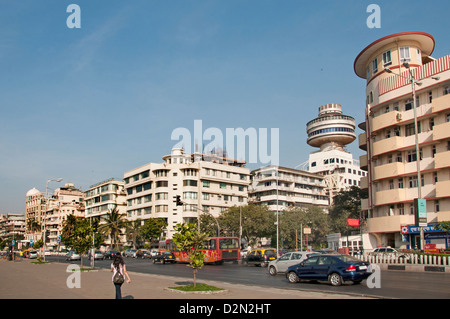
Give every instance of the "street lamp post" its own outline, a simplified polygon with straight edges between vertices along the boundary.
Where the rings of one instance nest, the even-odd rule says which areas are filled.
[[[412,73],[410,67],[409,63],[405,62],[404,61],[403,65],[409,72],[410,76],[409,78],[399,74],[394,73],[391,69],[385,67],[385,71],[391,74],[398,76],[407,80],[411,83],[412,89],[413,111],[414,119],[415,141],[416,160],[417,172],[418,199],[422,199],[421,184],[421,178],[420,155],[420,151],[418,135],[418,126],[416,104],[416,99],[415,86],[417,85],[421,86],[423,84],[417,80]],[[420,250],[423,251],[424,249],[424,235],[423,226],[419,226],[420,232]],[[430,77],[435,80],[439,80],[439,77],[434,77]]]

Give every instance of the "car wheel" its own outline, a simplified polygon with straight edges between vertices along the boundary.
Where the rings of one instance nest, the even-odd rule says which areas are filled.
[[[290,273],[289,271],[288,277],[288,281],[291,283],[295,283],[299,282],[299,279],[296,273],[292,271]]]
[[[275,267],[274,266],[270,266],[269,269],[269,274],[273,276],[277,275],[277,271]]]
[[[329,277],[329,283],[333,286],[340,286],[342,283],[342,277],[337,273],[332,273]]]

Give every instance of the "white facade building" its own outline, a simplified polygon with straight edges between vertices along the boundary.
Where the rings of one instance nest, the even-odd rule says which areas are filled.
[[[126,212],[129,220],[156,218],[165,218],[168,224],[165,236],[170,239],[174,232],[173,228],[176,224],[186,222],[196,222],[200,214],[204,212],[217,217],[229,207],[247,204],[250,170],[244,167],[245,162],[227,158],[213,154],[204,154],[198,153],[186,154],[183,149],[172,149],[171,154],[163,157],[164,163],[150,163],[126,172],[124,177],[127,205]],[[175,202],[176,196],[180,196],[183,206],[177,206]]]
[[[252,184],[249,193],[249,201],[256,204],[267,205],[270,211],[276,212],[288,209],[290,207],[306,207],[310,205],[318,206],[325,210],[327,209],[328,201],[325,190],[324,178],[317,174],[290,168],[275,166],[268,166],[252,171]]]
[[[333,196],[338,192],[346,189],[351,186],[359,186],[361,177],[366,176],[366,172],[360,168],[359,161],[354,159],[351,153],[345,150],[344,146],[351,143],[356,139],[355,130],[355,121],[353,117],[342,114],[342,107],[338,104],[327,104],[319,107],[319,116],[307,123],[308,144],[314,147],[320,147],[319,151],[310,153],[307,168],[309,172],[323,175],[327,193],[331,204]]]

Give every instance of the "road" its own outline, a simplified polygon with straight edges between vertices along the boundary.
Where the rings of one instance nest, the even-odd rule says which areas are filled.
[[[198,272],[198,280],[209,280],[261,286],[269,288],[273,287],[287,289],[298,289],[325,292],[339,292],[350,294],[381,297],[386,298],[419,299],[450,299],[450,274],[446,273],[388,271],[381,271],[380,275],[381,283],[380,288],[369,288],[364,280],[361,284],[344,283],[341,287],[334,287],[326,283],[302,282],[294,284],[289,283],[283,275],[270,276],[266,268],[229,263],[221,265],[207,265]],[[192,278],[192,269],[185,264],[154,264],[147,259],[124,258],[129,271],[134,272],[175,276],[185,278]],[[102,268],[110,268],[111,260],[95,260],[95,267]],[[50,261],[66,262],[65,257],[47,256],[46,259]],[[270,289],[267,289],[268,297],[270,296]],[[71,263],[79,263],[79,261],[71,261]],[[90,264],[87,259],[85,265]]]

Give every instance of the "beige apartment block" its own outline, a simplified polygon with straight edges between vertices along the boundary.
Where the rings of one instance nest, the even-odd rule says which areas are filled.
[[[228,158],[221,155],[196,153],[186,154],[183,149],[174,148],[169,155],[163,156],[163,163],[149,163],[129,171],[124,174],[127,205],[126,210],[127,218],[131,220],[154,218],[163,218],[167,221],[168,225],[164,235],[171,239],[174,232],[173,228],[177,223],[190,222],[196,223],[200,214],[210,214],[216,218],[228,208],[247,204],[250,175],[249,169],[244,167],[246,162]],[[180,196],[183,206],[177,206],[175,202],[176,196]]]
[[[32,223],[42,224],[42,217],[44,216],[45,206],[45,197],[37,188],[31,188],[26,194],[26,198],[25,227],[25,240],[29,242],[30,240],[35,242],[41,238],[41,233],[40,228],[37,230],[31,227]]]
[[[84,217],[85,211],[84,192],[77,188],[76,189],[72,183],[66,183],[64,187],[57,188],[48,200],[45,211],[45,216],[42,220],[42,228],[44,233],[47,233],[47,238],[45,242],[45,248],[49,250],[56,251],[64,248],[60,242],[61,232],[68,215],[73,215],[79,217]]]
[[[326,212],[329,204],[324,178],[322,175],[295,169],[278,166],[268,166],[252,171],[252,182],[249,193],[249,201],[254,204],[267,205],[269,210],[274,212],[286,210],[290,208],[299,207],[318,206]]]
[[[356,58],[354,64],[355,73],[360,77],[366,79],[366,98],[365,121],[358,126],[365,132],[359,136],[359,147],[367,153],[360,157],[361,168],[368,171],[368,176],[361,178],[361,187],[368,189],[369,198],[362,201],[363,209],[367,211],[368,216],[367,225],[373,246],[390,246],[400,248],[418,248],[419,235],[404,231],[415,224],[413,200],[418,197],[419,182],[421,187],[421,197],[427,199],[427,221],[429,226],[425,230],[425,239],[427,244],[436,244],[436,248],[447,248],[448,244],[445,234],[433,230],[431,226],[450,219],[450,55],[435,59],[431,55],[435,46],[435,39],[429,34],[422,32],[403,32],[384,37],[368,45]],[[415,101],[413,101],[411,76],[419,82],[415,86]],[[417,120],[417,139],[419,155],[416,151],[416,135],[415,116]],[[418,181],[418,163],[420,171],[420,181]]]

